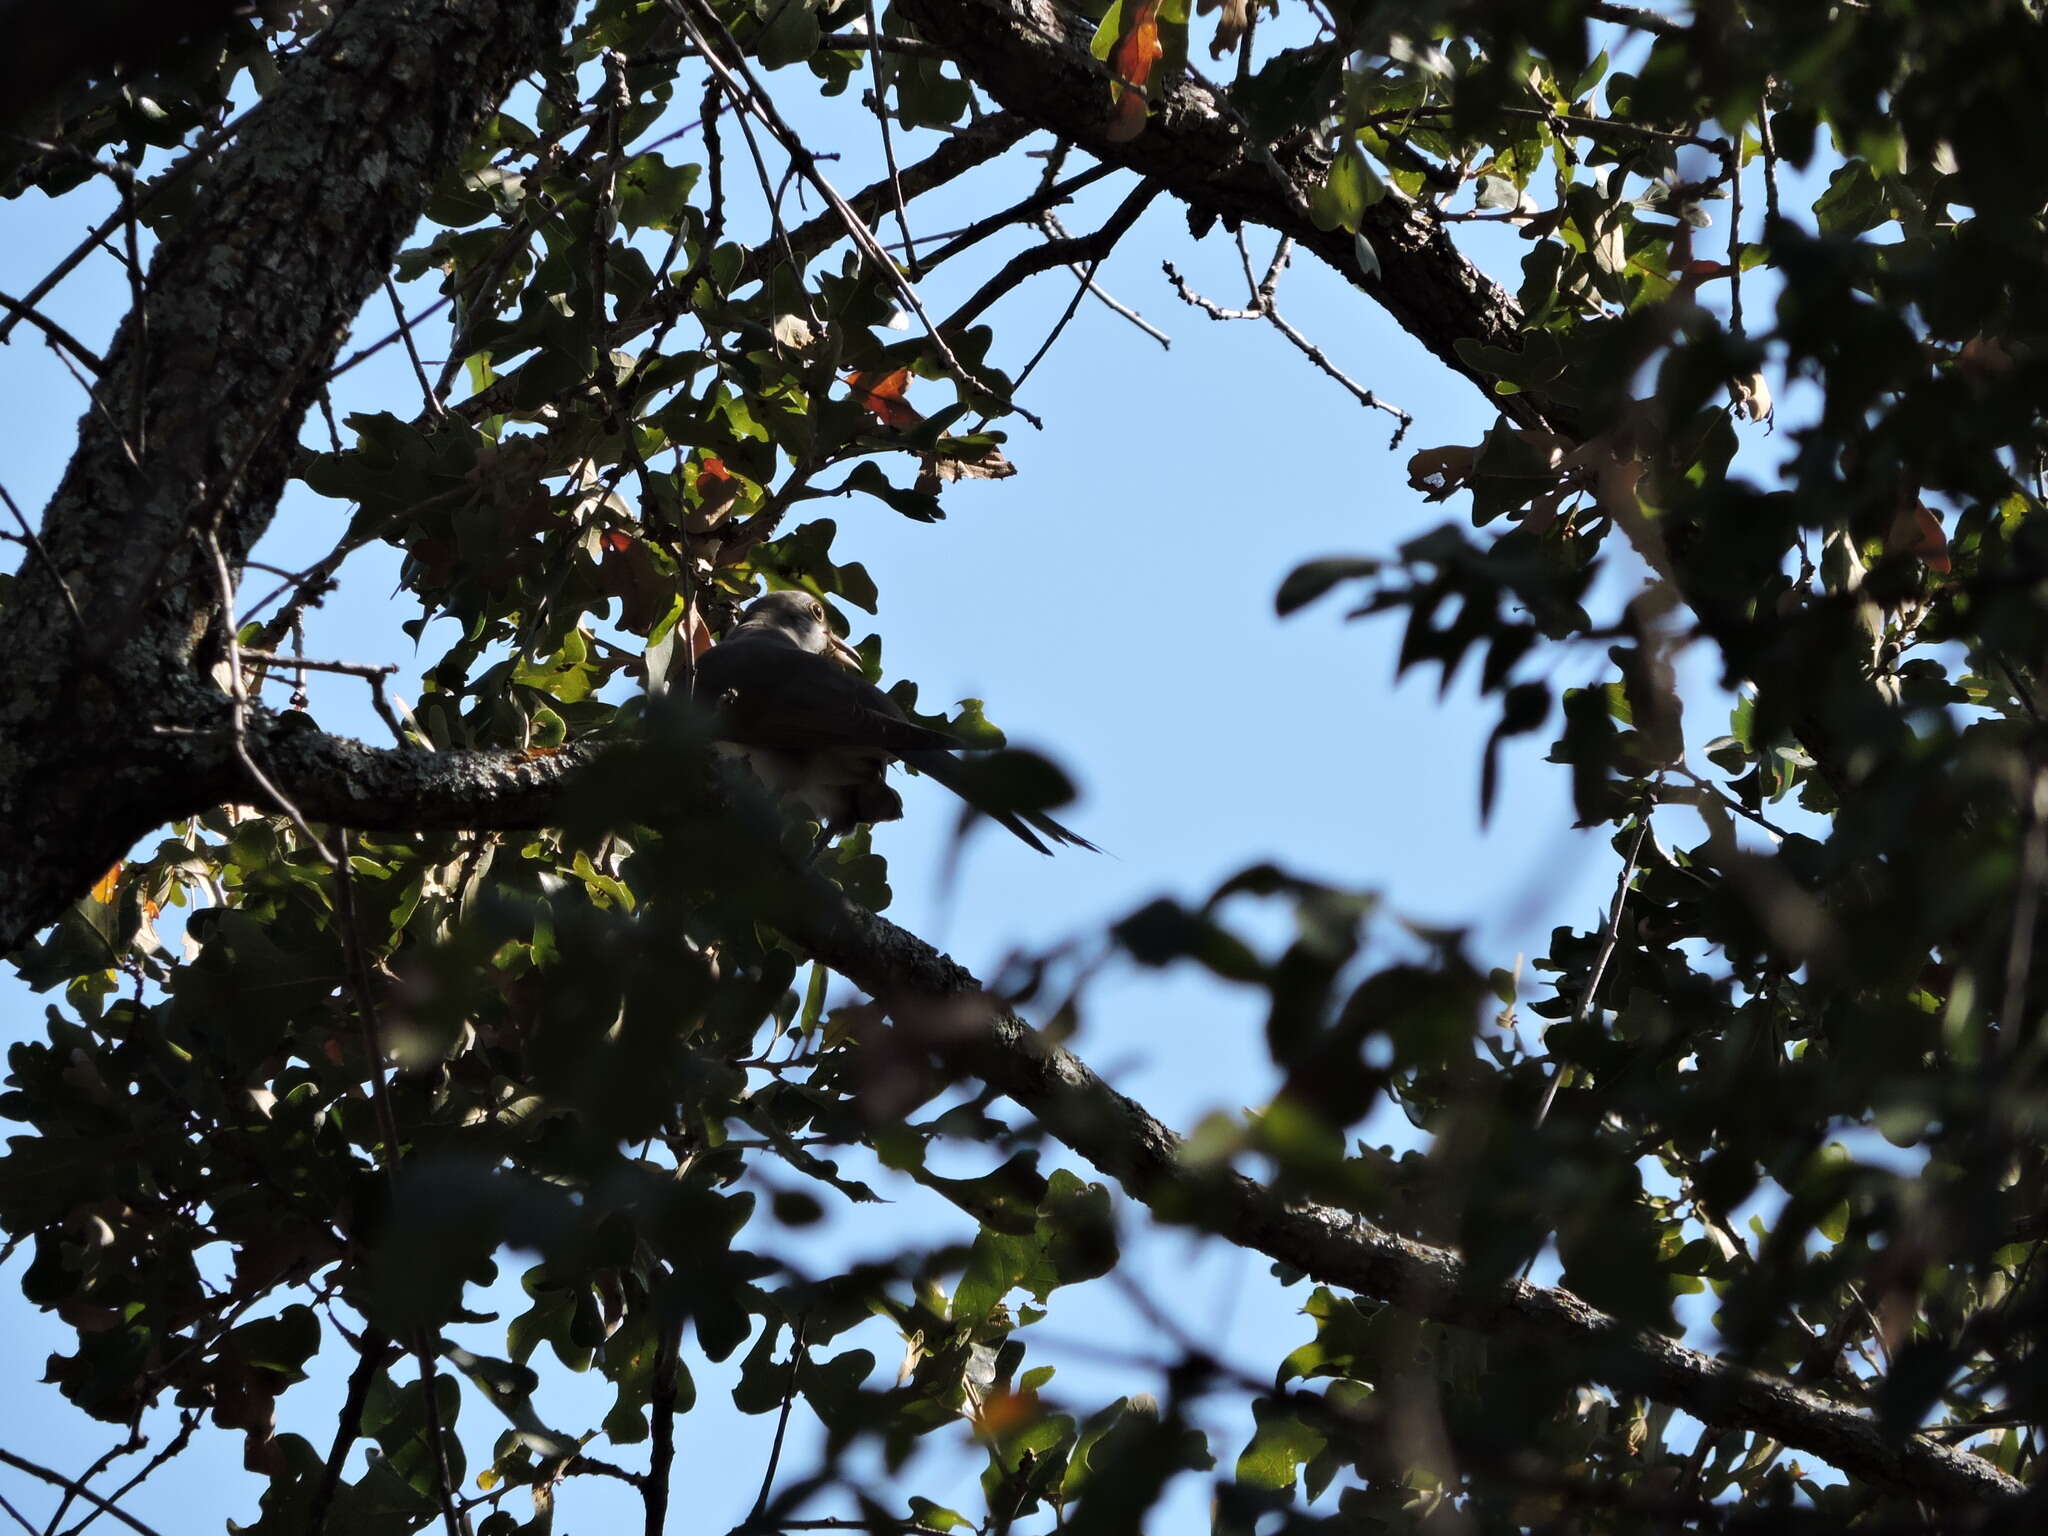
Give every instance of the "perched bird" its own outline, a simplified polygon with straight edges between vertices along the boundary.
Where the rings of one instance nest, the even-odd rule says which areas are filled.
[[[773,592],[751,603],[735,626],[699,658],[696,668],[697,699],[716,713],[719,743],[745,759],[764,786],[799,803],[831,834],[903,816],[900,795],[884,781],[888,762],[898,759],[939,782],[1042,853],[1052,852],[1040,837],[1097,851],[1090,843],[1041,812],[988,803],[987,789],[956,753],[963,748],[957,737],[911,722],[891,698],[865,679],[858,654],[830,629],[823,603],[804,591]]]

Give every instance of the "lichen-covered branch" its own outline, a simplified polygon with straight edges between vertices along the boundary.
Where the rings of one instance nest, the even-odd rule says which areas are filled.
[[[237,565],[268,524],[291,467],[299,425],[360,305],[378,287],[434,185],[505,91],[557,47],[569,0],[366,0],[341,12],[246,121],[239,139],[149,264],[140,307],[118,329],[73,457],[43,520],[44,559],[27,563],[0,619],[10,678],[0,697],[0,942],[12,943],[50,919],[141,835],[177,810],[219,761],[208,722],[178,708],[204,691],[208,637],[220,624],[216,584],[204,577],[208,535]],[[71,601],[76,600],[88,634],[81,640]]]

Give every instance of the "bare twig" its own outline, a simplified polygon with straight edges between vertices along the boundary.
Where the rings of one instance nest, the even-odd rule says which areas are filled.
[[[320,671],[362,678],[371,684],[374,707],[401,746],[411,744],[385,692],[384,683],[401,669],[395,664],[376,665],[336,661],[313,660],[300,655],[244,647],[240,653],[244,661],[290,667],[298,672]]]
[[[805,1357],[804,1342],[807,1318],[800,1316],[793,1325],[789,1374],[767,1465],[762,1484],[749,1520],[758,1521],[764,1516],[772,1490],[797,1389],[800,1371]]]
[[[326,375],[328,382],[344,374],[391,345],[403,339],[411,351],[409,327],[418,325],[453,303],[458,295],[452,292],[438,298],[410,318],[400,314],[398,325],[378,340],[363,347],[336,363]],[[420,361],[415,357],[416,368]]]
[[[331,1505],[340,1485],[349,1450],[361,1434],[361,1417],[377,1372],[381,1369],[388,1339],[372,1327],[356,1343],[360,1358],[348,1381],[344,1402],[337,1418],[336,1432],[306,1521],[311,1536],[322,1536]]]
[[[100,1455],[77,1480],[80,1486],[87,1486],[115,1460],[144,1446],[146,1441],[140,1432],[138,1416],[125,1440],[114,1445]],[[42,1536],[54,1536],[70,1506],[75,1502],[76,1495],[67,1489],[43,1529]]]
[[[1107,308],[1159,343],[1163,349],[1171,349],[1171,338],[1161,330],[1147,322],[1139,312],[1119,301],[1094,281],[1094,267],[1084,268],[1070,264],[1070,269],[1083,283],[1085,289]],[[1049,210],[1038,218],[1038,223],[1048,238],[1067,239],[1072,235]]]
[[[1771,82],[1767,77],[1764,96],[1759,106],[1758,128],[1765,170],[1766,216],[1765,239],[1769,240],[1780,218],[1778,178],[1777,174],[1778,156],[1769,108],[1769,93]]]
[[[1397,448],[1414,420],[1410,412],[1382,399],[1339,369],[1320,347],[1278,313],[1275,297],[1278,280],[1291,252],[1291,242],[1282,239],[1264,277],[1255,287],[1252,306],[1242,309],[1226,307],[1196,292],[1171,262],[1162,262],[1162,269],[1182,300],[1218,321],[1265,319],[1318,368],[1350,393],[1363,407],[1382,411],[1396,417],[1397,425],[1389,448]],[[1246,276],[1251,277],[1247,257]]]
[[[1573,1010],[1572,1023],[1579,1026],[1591,1015],[1605,971],[1617,946],[1622,917],[1650,824],[1650,807],[1638,811],[1638,830],[1614,892],[1600,950]],[[1546,1120],[1561,1084],[1564,1068],[1560,1062],[1552,1075],[1533,1122],[1540,1127]]]
[[[1041,419],[983,381],[964,366],[926,310],[919,293],[882,246],[867,223],[818,169],[817,157],[786,122],[760,85],[730,32],[704,0],[668,0],[672,7],[687,7],[725,42],[733,61],[732,69],[710,48],[688,14],[682,20],[704,51],[706,66],[719,78],[740,110],[742,123],[751,112],[773,133],[794,167],[831,207],[864,257],[876,264],[904,304],[917,317],[949,375],[967,392],[998,401],[1036,427],[1044,427]]]
[[[1127,198],[1104,224],[1091,234],[1062,240],[1051,240],[1017,253],[942,323],[949,332],[962,329],[1029,277],[1056,267],[1098,263],[1113,249],[1150,199]]]
[[[40,560],[65,599],[68,610],[83,636],[89,633],[82,612],[75,596],[66,579],[55,563],[37,532],[14,499],[4,486],[0,486],[0,497],[21,527],[24,541]]]
[[[0,1495],[0,1510],[13,1519],[28,1536],[39,1536],[37,1529],[9,1500]]]
[[[0,1449],[0,1462],[13,1467],[52,1485],[68,1491],[124,1523],[141,1536],[160,1536],[157,1532],[116,1505],[73,1480],[37,1463],[30,1461],[4,1449]]]
[[[1082,300],[1095,289],[1094,276],[1116,242],[1111,237],[1092,255],[1085,269],[1074,268],[1080,281],[1060,317],[1039,347],[1019,373],[1012,385],[1013,391],[1019,391],[1056,342],[1077,311]],[[1105,226],[1117,228],[1119,235],[1133,224],[1161,189],[1156,182],[1141,181],[1126,197]]]
[[[131,313],[134,317],[136,354],[131,366],[131,433],[138,457],[147,457],[146,399],[149,377],[149,322],[143,268],[140,253],[134,170],[124,162],[116,162],[117,176],[122,195],[122,223],[124,234],[124,262],[130,289]]]
[[[32,306],[38,303],[119,227],[131,211],[138,215],[168,190],[178,185],[201,158],[219,148],[249,119],[253,107],[205,135],[186,155],[159,175],[133,207],[118,209],[96,226],[25,295],[22,304]],[[12,313],[0,319],[0,343],[4,343],[20,315]]]
[[[0,307],[12,316],[26,321],[39,330],[54,344],[67,350],[96,375],[105,372],[105,362],[99,355],[79,341],[66,329],[42,314],[28,302],[0,293]]]
[[[829,33],[820,39],[820,49],[836,51],[863,51],[950,62],[951,56],[946,51],[919,39],[881,35],[873,31],[870,18],[870,30],[867,34],[851,33]]]
[[[436,394],[413,338],[412,331],[395,284],[387,274],[383,286],[396,322],[396,329],[420,386],[428,415],[437,419],[445,417],[446,411]],[[328,377],[330,381],[341,369],[330,370]]]
[[[878,48],[869,51],[874,97],[873,107],[879,124],[887,173],[894,201],[894,210],[903,240],[909,277],[914,283],[923,277],[907,220],[907,214],[894,147],[882,70],[882,54]],[[880,32],[873,0],[866,0],[866,23],[870,35],[879,38]]]

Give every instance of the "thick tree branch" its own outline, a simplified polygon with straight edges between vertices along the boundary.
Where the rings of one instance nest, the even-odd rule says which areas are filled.
[[[1890,1435],[1868,1415],[1777,1377],[1721,1360],[1605,1314],[1569,1292],[1514,1280],[1487,1290],[1469,1286],[1456,1254],[1400,1236],[1334,1206],[1280,1200],[1248,1177],[1184,1168],[1179,1136],[981,989],[974,977],[914,935],[847,902],[816,870],[794,865],[766,839],[750,887],[768,902],[775,921],[812,954],[883,1002],[905,1038],[956,1071],[977,1077],[1032,1112],[1046,1129],[1149,1206],[1330,1283],[1441,1322],[1570,1350],[1610,1385],[1683,1408],[1709,1426],[1757,1431],[1814,1454],[1863,1482],[1929,1500],[1978,1504],[2017,1495],[2022,1487],[1987,1461],[1922,1435]],[[505,827],[556,822],[575,783],[604,750],[588,745],[544,757],[371,748],[265,714],[250,723],[250,749],[309,817],[357,826],[407,829]],[[742,818],[747,808],[723,803],[717,794],[678,796],[663,792],[665,809]],[[246,796],[224,747],[214,746],[216,777],[204,786],[215,799]],[[682,762],[649,764],[668,791]]]
[[[215,583],[205,577],[209,539],[237,566],[268,524],[292,463],[298,429],[358,308],[379,285],[432,188],[506,89],[556,47],[570,0],[363,0],[344,10],[247,119],[239,139],[151,263],[142,308],[127,317],[108,352],[99,386],[108,401],[138,402],[142,431],[105,413],[89,418],[42,529],[49,558],[28,563],[0,620],[0,648],[10,659],[9,687],[0,692],[0,943],[10,944],[50,919],[141,835],[185,805],[219,756],[207,722],[172,707],[198,690],[208,657],[204,639],[220,620]],[[90,640],[78,640],[66,589],[82,609]]]
[[[1006,107],[1103,160],[1126,167],[1159,184],[1198,213],[1268,226],[1313,252],[1385,307],[1398,323],[1448,366],[1479,386],[1492,404],[1525,425],[1544,425],[1528,397],[1496,397],[1490,378],[1468,367],[1455,350],[1461,340],[1518,350],[1521,313],[1514,299],[1460,253],[1427,207],[1392,195],[1367,211],[1366,235],[1380,264],[1378,276],[1362,271],[1350,233],[1318,229],[1309,215],[1309,200],[1327,169],[1306,136],[1261,148],[1248,139],[1239,117],[1208,88],[1188,78],[1175,83],[1143,131],[1125,143],[1110,140],[1110,77],[1086,49],[1089,25],[1053,0],[902,0],[901,11],[923,35],[951,53],[975,82]]]
[[[1231,1173],[1191,1172],[1180,1163],[1181,1139],[1136,1102],[1110,1087],[1078,1058],[1048,1041],[982,989],[969,973],[910,933],[816,888],[812,904],[795,917],[800,943],[887,1006],[897,1027],[952,1068],[976,1076],[1029,1110],[1045,1128],[1148,1206],[1302,1270],[1317,1279],[1449,1324],[1570,1351],[1610,1385],[1682,1408],[1709,1426],[1760,1432],[1818,1456],[1862,1482],[1948,1506],[2005,1501],[2025,1489],[1986,1460],[1922,1435],[1889,1434],[1870,1416],[1774,1376],[1723,1361],[1654,1332],[1624,1324],[1564,1290],[1515,1281],[1484,1290],[1466,1285],[1462,1262],[1454,1253],[1404,1238],[1340,1209],[1305,1201],[1281,1202],[1256,1181]]]

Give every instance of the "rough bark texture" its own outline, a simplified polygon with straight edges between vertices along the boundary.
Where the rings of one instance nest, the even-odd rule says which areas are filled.
[[[198,786],[221,783],[234,752],[217,707],[203,707],[201,638],[220,607],[208,536],[237,564],[266,527],[286,479],[300,423],[358,307],[380,282],[434,185],[508,87],[557,45],[570,0],[362,0],[344,11],[251,118],[190,214],[163,240],[148,271],[146,303],[118,331],[68,470],[43,520],[43,556],[31,554],[0,623],[0,651],[11,663],[0,722],[0,945],[48,921],[149,828],[191,807]]]

